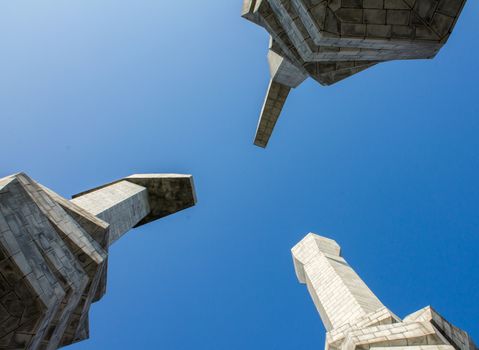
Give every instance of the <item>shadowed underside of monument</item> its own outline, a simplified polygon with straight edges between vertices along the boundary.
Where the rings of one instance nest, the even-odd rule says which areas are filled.
[[[271,79],[259,121],[254,144],[265,148],[291,88],[295,88],[309,76],[323,85],[330,85],[373,66],[378,63],[392,60],[421,59],[433,58],[447,41],[461,12],[466,0],[243,0],[242,16],[267,30],[271,37],[268,59],[270,67]]]
[[[0,349],[54,349],[89,338],[88,314],[91,303],[97,301],[105,294],[109,246],[132,228],[152,221],[194,205],[196,201],[192,179],[190,175],[160,174],[135,175],[89,191],[69,201],[37,183],[23,173],[0,179]]]
[[[299,243],[292,250],[294,265],[298,280],[306,285],[327,331],[325,350],[392,350],[478,350],[467,333],[452,325],[434,310],[430,307],[426,307],[406,317],[402,320],[386,308],[342,257],[339,245],[333,240],[310,233]]]

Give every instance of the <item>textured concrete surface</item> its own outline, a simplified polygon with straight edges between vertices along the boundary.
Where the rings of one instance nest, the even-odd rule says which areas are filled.
[[[298,280],[306,286],[321,317],[327,332],[325,349],[330,350],[344,350],[367,349],[384,350],[388,349],[403,350],[476,350],[477,348],[467,333],[452,325],[434,310],[428,306],[406,317],[402,320],[386,308],[342,257],[339,245],[333,240],[310,233],[292,249],[293,262]]]
[[[267,95],[265,99],[261,114],[262,116],[258,123],[254,144],[261,147],[266,147],[275,125],[278,119],[284,104],[291,89],[290,87],[271,80],[267,91]]]
[[[89,338],[88,314],[91,304],[105,295],[108,254],[109,246],[129,230],[145,220],[151,221],[196,204],[192,178],[188,175],[133,175],[131,181],[120,180],[89,191],[69,201],[21,173],[0,179],[0,349],[46,349],[51,350]]]
[[[127,181],[121,181],[72,199],[71,202],[110,224],[110,228],[109,245],[113,243],[137,224],[150,213],[150,208],[148,200],[148,190],[144,187],[132,183]]]
[[[323,85],[330,85],[373,66],[378,63],[391,60],[422,59],[433,58],[447,41],[461,12],[466,0],[243,0],[242,17],[266,29],[271,36],[270,50],[268,55],[271,77],[270,87],[277,83],[293,89],[297,86],[309,75]],[[276,109],[279,105],[270,106],[268,92],[258,125],[270,125],[272,113],[277,121],[280,113]],[[256,145],[265,147],[272,132],[272,128],[259,128],[255,140]]]
[[[175,174],[136,174],[96,188],[83,192],[73,196],[74,202],[79,197],[101,189],[105,187],[110,186],[122,181],[127,181],[146,188],[148,192],[148,200],[150,211],[136,226],[140,226],[172,214],[195,205],[197,201],[194,186],[193,178],[191,175]]]

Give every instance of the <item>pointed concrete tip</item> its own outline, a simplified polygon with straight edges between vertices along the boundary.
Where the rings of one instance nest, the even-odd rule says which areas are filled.
[[[261,0],[243,0],[243,3],[241,12],[241,16],[246,19],[254,23],[259,24],[260,24],[260,20],[258,12],[258,7],[261,3]]]
[[[255,0],[243,0],[243,4],[241,14],[241,16],[246,16],[254,11]]]
[[[258,122],[256,131],[254,145],[265,148],[267,145],[275,127],[287,98],[292,88],[290,87],[272,80],[270,81]]]
[[[135,174],[125,178],[94,188],[72,196],[74,198],[84,195],[122,181],[127,181],[145,187],[148,191],[149,204],[151,210],[149,214],[134,227],[140,226],[164,217],[193,206],[197,203],[195,189],[192,175],[178,174]]]
[[[310,232],[298,243],[291,249],[295,271],[298,279],[300,283],[306,283],[305,278],[304,267],[309,261],[320,253],[337,256],[341,255],[341,249],[337,242],[329,238],[317,235],[317,234]]]
[[[264,149],[267,147],[267,142],[264,141],[258,138],[258,136],[256,136],[256,137],[253,143],[254,143],[254,145]]]

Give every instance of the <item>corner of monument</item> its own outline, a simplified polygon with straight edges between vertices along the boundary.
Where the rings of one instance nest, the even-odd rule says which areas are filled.
[[[135,228],[177,212],[194,206],[197,202],[194,184],[192,175],[174,174],[136,174],[123,179],[125,180],[147,188],[148,191],[149,203],[151,211],[146,217],[135,226]]]
[[[123,181],[127,181],[146,188],[148,193],[148,200],[150,208],[150,213],[145,217],[134,227],[138,227],[196,205],[197,201],[193,179],[193,176],[188,174],[135,174],[103,185],[102,185],[77,194],[72,196],[73,199],[117,183]]]
[[[310,232],[298,243],[291,249],[296,274],[299,281],[302,284],[306,283],[305,277],[304,266],[312,259],[320,253],[336,256],[340,256],[341,252],[341,249],[337,242],[329,238],[318,235],[312,232]]]
[[[260,23],[260,19],[258,14],[257,11],[258,4],[256,3],[261,3],[261,1],[253,0],[243,0],[243,4],[241,13],[241,17],[242,17],[254,23],[258,24]]]

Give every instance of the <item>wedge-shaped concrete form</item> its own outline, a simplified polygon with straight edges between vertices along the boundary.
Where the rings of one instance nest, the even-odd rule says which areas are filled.
[[[144,224],[192,206],[196,203],[192,177],[188,175],[135,175],[98,188],[77,196],[70,202],[21,173],[0,179],[0,349],[44,349],[51,350],[86,339],[89,335],[88,314],[91,303],[97,301],[105,294],[108,253],[109,246],[133,227]]]
[[[265,148],[290,90],[296,87],[309,76],[323,85],[330,85],[384,61],[395,60],[433,58],[448,39],[461,12],[466,0],[244,0],[242,13],[243,17],[265,28],[271,36],[271,40],[268,58],[270,66],[271,80],[260,117],[254,144]]]
[[[310,233],[299,243],[292,250],[294,265],[298,280],[306,285],[327,331],[325,350],[384,350],[388,349],[401,350],[478,350],[467,333],[452,325],[429,306],[408,316],[402,320],[386,308],[342,257],[337,243],[333,240]]]

